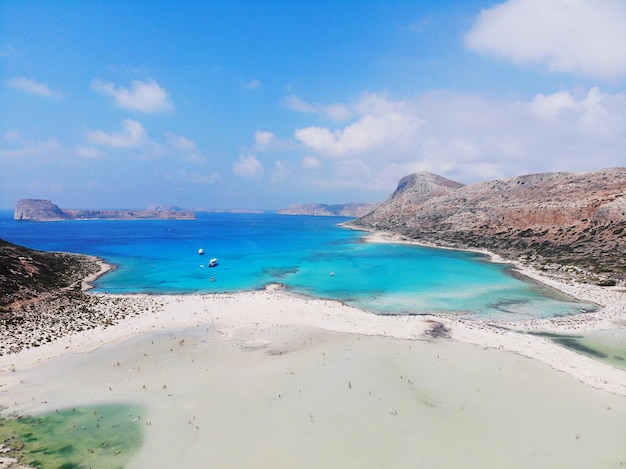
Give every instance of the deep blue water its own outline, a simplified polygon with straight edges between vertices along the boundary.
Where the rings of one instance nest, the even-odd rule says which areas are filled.
[[[64,251],[96,255],[117,266],[116,270],[100,278],[96,284],[96,291],[116,293],[189,293],[228,292],[261,288],[270,283],[281,283],[302,294],[340,300],[367,310],[380,313],[456,312],[480,316],[539,317],[570,314],[593,308],[544,287],[524,281],[512,275],[506,266],[487,262],[478,254],[397,244],[368,244],[361,242],[362,233],[337,227],[337,223],[347,220],[332,217],[284,216],[272,214],[199,213],[196,221],[71,221],[40,223],[12,220],[12,212],[0,210],[0,238],[35,249],[50,251]],[[219,258],[218,267],[210,268],[206,265],[211,257]],[[198,255],[198,248],[204,249],[205,255]]]

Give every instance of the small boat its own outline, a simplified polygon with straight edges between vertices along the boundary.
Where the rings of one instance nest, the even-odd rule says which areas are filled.
[[[198,253],[199,255],[203,255],[204,253],[204,251],[201,247],[199,250],[198,248]]]
[[[218,262],[218,259],[216,258],[211,258],[208,265],[209,267],[213,267],[217,266]]]

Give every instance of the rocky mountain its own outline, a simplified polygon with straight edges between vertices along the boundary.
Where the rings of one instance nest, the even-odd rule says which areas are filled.
[[[118,219],[122,220],[143,219],[159,219],[186,220],[195,219],[195,213],[192,211],[173,208],[162,208],[158,207],[145,210],[73,210],[61,209],[49,200],[33,199],[20,199],[16,205],[14,216],[14,220],[47,221],[72,220],[79,219]]]
[[[346,204],[336,204],[332,205],[320,204],[293,204],[286,208],[278,210],[277,214],[286,215],[302,215],[325,216],[338,216],[356,218],[361,217],[371,212],[379,205],[376,203],[348,203]]]
[[[373,212],[352,223],[357,227],[395,232],[411,238],[446,246],[464,248],[485,248],[511,258],[520,258],[548,264],[552,263],[594,273],[597,277],[626,278],[626,168],[614,168],[582,173],[555,173],[535,174],[478,183],[466,186],[426,172],[413,174],[402,179],[394,193]]]

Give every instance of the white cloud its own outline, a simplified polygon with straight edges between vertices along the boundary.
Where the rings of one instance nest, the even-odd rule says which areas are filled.
[[[351,118],[354,114],[350,106],[345,104],[337,103],[326,105],[310,103],[294,95],[290,95],[285,98],[284,103],[287,108],[297,112],[306,113],[317,113],[323,115],[325,118],[336,121],[343,121]]]
[[[198,150],[196,143],[192,140],[180,135],[178,135],[168,131],[165,134],[168,144],[174,152],[181,155],[185,161],[200,163],[206,161],[204,159]]]
[[[407,140],[419,127],[421,123],[420,118],[409,110],[403,102],[391,102],[382,95],[376,96],[368,94],[364,96],[361,102],[354,107],[361,111],[361,115],[357,121],[348,125],[342,129],[331,130],[324,127],[310,127],[296,130],[294,134],[295,138],[319,153],[334,157],[341,157],[355,153],[366,153],[390,144],[397,145]]]
[[[337,121],[342,121],[350,119],[353,115],[353,114],[349,106],[342,104],[332,104],[327,106],[323,110],[323,112],[327,118]]]
[[[149,113],[174,110],[174,107],[167,92],[153,80],[141,81],[136,80],[131,83],[130,89],[121,86],[117,87],[114,83],[107,83],[95,79],[92,83],[92,89],[102,94],[112,97],[121,108]]]
[[[74,145],[74,153],[78,156],[82,158],[89,159],[97,159],[101,158],[105,156],[103,152],[102,152],[97,148],[92,146],[84,145]]]
[[[62,98],[62,93],[50,89],[48,85],[28,78],[19,77],[7,80],[6,84],[11,87],[28,93],[40,96],[55,98]]]
[[[259,145],[269,145],[275,139],[275,135],[272,132],[262,131],[259,130],[255,132],[255,143]]]
[[[359,113],[357,120],[339,128],[309,127],[294,130],[294,135],[304,146],[306,156],[300,159],[301,183],[320,187],[383,190],[391,191],[401,177],[418,170],[428,170],[466,183],[534,172],[567,171],[584,171],[602,167],[623,166],[626,159],[626,93],[604,93],[595,87],[581,94],[564,91],[540,94],[526,101],[497,101],[476,96],[441,92],[426,93],[409,99],[393,100],[384,95],[366,94],[350,105],[352,110]],[[330,160],[331,164],[321,165],[322,160]]]
[[[530,105],[530,110],[539,117],[548,118],[556,118],[561,111],[575,108],[576,102],[572,94],[566,91],[561,91],[548,95],[540,94],[536,95]]]
[[[66,149],[60,143],[51,139],[40,142],[23,142],[21,141],[17,142],[20,146],[17,148],[0,148],[0,158],[7,159],[11,159],[34,158],[38,157],[49,158],[65,155]]]
[[[145,130],[141,123],[137,121],[129,119],[122,120],[123,131],[118,133],[110,133],[99,130],[88,130],[86,138],[89,143],[114,147],[119,148],[135,148],[146,144],[148,141]]]
[[[301,161],[300,165],[303,169],[310,170],[316,169],[320,167],[321,165],[321,161],[317,158],[313,156],[304,156]]]
[[[261,162],[253,155],[240,155],[238,161],[234,163],[233,168],[234,173],[239,176],[248,178],[261,177],[264,171]]]
[[[577,74],[611,80],[626,76],[626,3],[622,0],[511,0],[482,11],[465,39],[467,46],[479,52],[490,53],[520,63],[533,62],[546,63],[551,71]]]
[[[318,107],[303,100],[294,95],[290,95],[285,98],[284,103],[287,108],[298,112],[309,113],[313,113],[318,112],[319,108]]]

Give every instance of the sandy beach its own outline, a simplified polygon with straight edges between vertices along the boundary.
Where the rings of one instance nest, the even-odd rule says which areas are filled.
[[[623,330],[626,325],[625,289],[562,283],[525,268],[522,273],[571,295],[603,306],[598,312],[567,317],[512,323],[477,322],[448,315],[426,316],[379,316],[337,302],[297,296],[274,284],[263,291],[205,295],[94,295],[103,310],[120,308],[120,301],[134,312],[101,326],[64,335],[42,345],[0,357],[0,405],[6,415],[35,415],[69,407],[107,402],[127,402],[146,406],[144,445],[128,467],[205,467],[207,460],[220,467],[458,467],[617,467],[626,462],[626,371],[592,359],[558,345],[548,339],[515,331],[586,332],[600,330]]]

